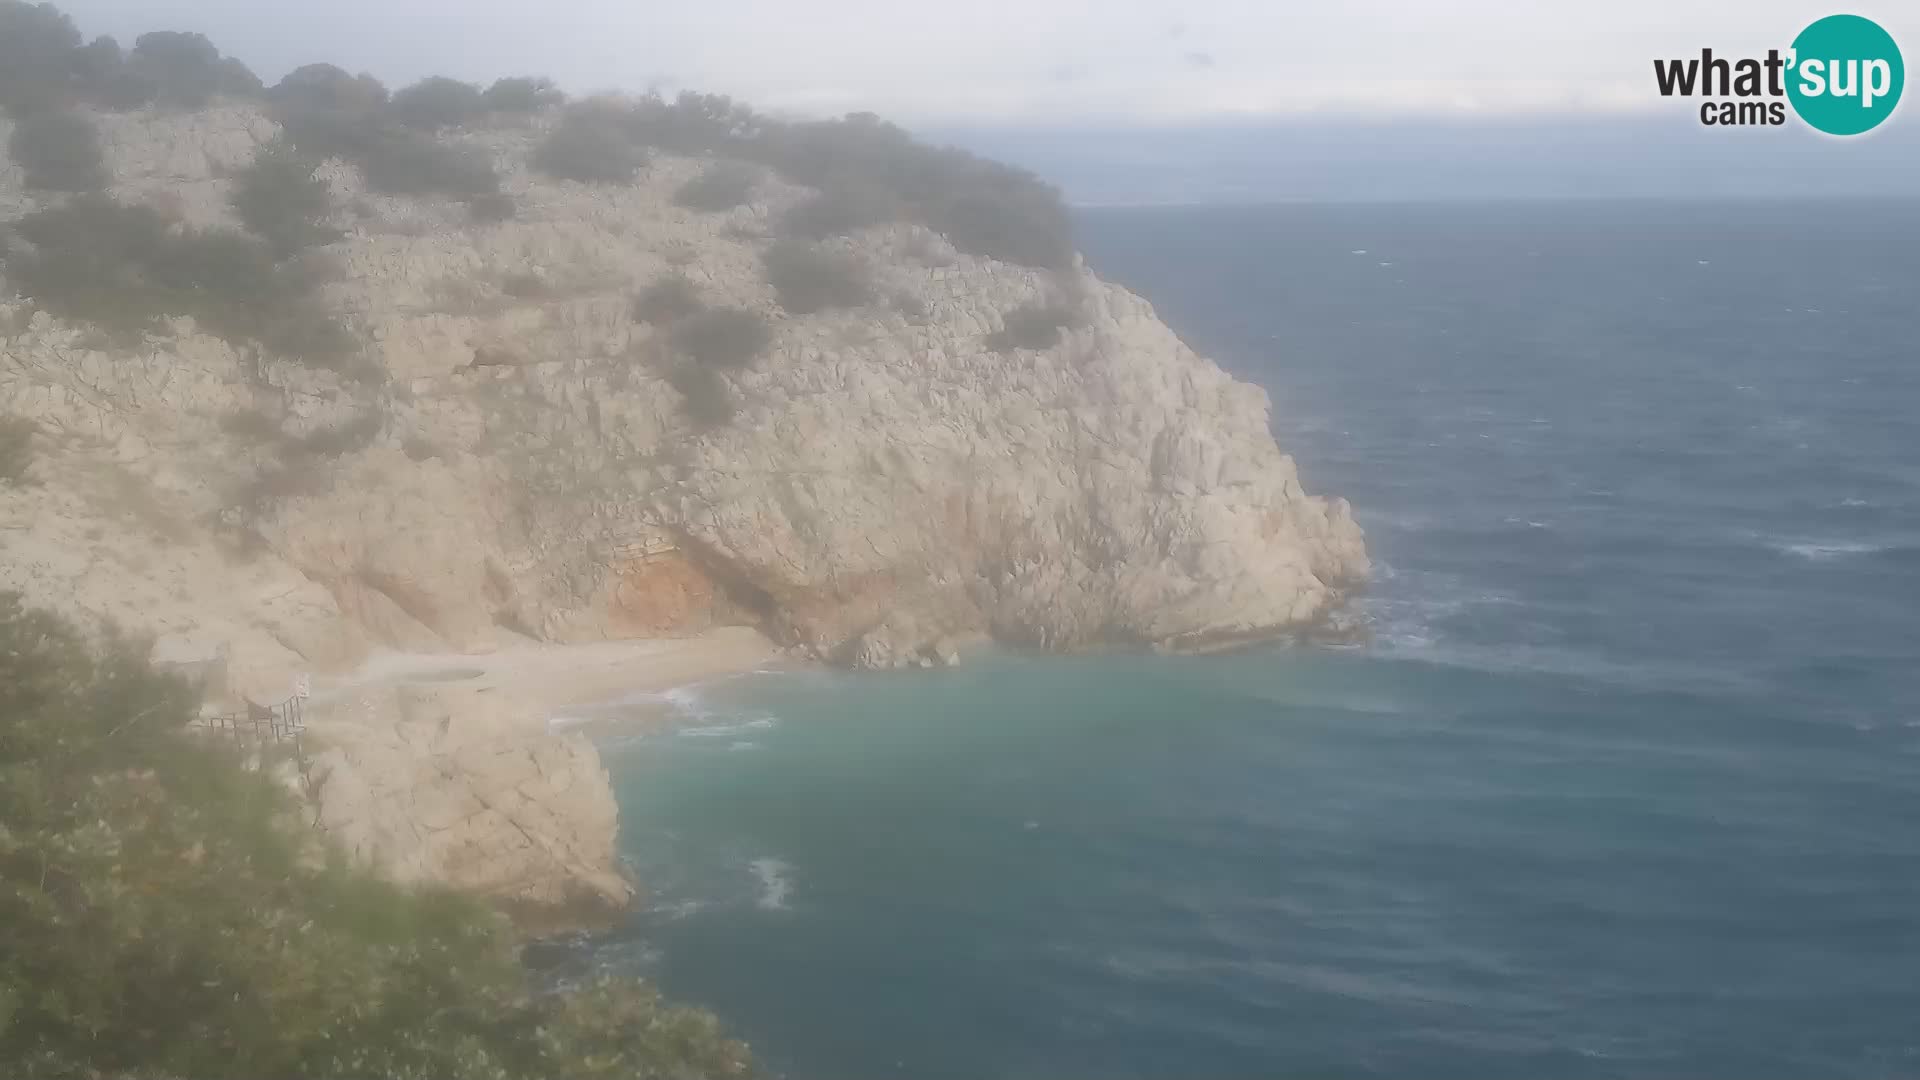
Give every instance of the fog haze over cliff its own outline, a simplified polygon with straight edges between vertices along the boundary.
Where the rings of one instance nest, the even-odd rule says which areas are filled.
[[[1704,127],[1684,104],[1658,114],[1508,118],[1380,117],[1310,117],[1150,127],[957,127],[924,133],[1033,170],[1062,187],[1070,201],[1082,205],[1253,203],[1280,201],[1423,201],[1561,198],[1912,198],[1920,171],[1920,119],[1909,102],[1880,132],[1849,140],[1817,135],[1800,126],[1729,129]]]

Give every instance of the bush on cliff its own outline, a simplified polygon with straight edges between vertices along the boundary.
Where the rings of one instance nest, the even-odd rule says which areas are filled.
[[[583,183],[624,186],[632,184],[638,172],[647,162],[646,151],[631,141],[614,116],[603,109],[590,106],[571,110],[548,134],[534,152],[532,161],[535,168],[555,178]]]
[[[900,219],[904,210],[890,192],[878,185],[856,180],[840,180],[819,194],[795,205],[783,214],[780,220],[780,230],[790,236],[813,240],[847,235],[860,229]]]
[[[750,1076],[748,1056],[707,1014],[669,1007],[639,984],[609,980],[561,993],[540,994],[517,962],[509,935],[497,917],[459,896],[430,889],[408,891],[374,879],[326,850],[278,783],[245,768],[230,747],[190,732],[195,703],[186,682],[152,669],[135,643],[110,635],[96,647],[64,622],[0,593],[0,1046],[8,1076],[176,1076],[205,1080],[489,1077],[504,1080],[670,1077],[689,1079]]]
[[[230,202],[245,228],[265,240],[277,256],[285,258],[307,248],[327,244],[339,238],[340,232],[327,224],[333,210],[330,186],[315,175],[317,161],[301,154],[282,141],[260,148],[251,164],[236,177]]]
[[[675,348],[694,362],[710,368],[741,369],[751,366],[772,341],[772,332],[765,318],[756,312],[737,308],[716,308],[689,315],[677,322],[673,328],[672,341]]]
[[[411,196],[439,195],[470,200],[500,193],[500,180],[491,163],[477,152],[437,142],[430,137],[405,131],[381,130],[367,140],[355,158],[371,190],[385,194]]]
[[[792,180],[829,192],[867,191],[892,202],[873,213],[917,221],[943,233],[962,251],[1028,266],[1057,270],[1071,267],[1074,250],[1071,220],[1056,190],[1029,173],[951,148],[937,148],[915,141],[907,132],[870,114],[855,114],[842,120],[767,126],[752,143],[753,153]]]
[[[788,240],[776,244],[765,253],[763,261],[768,280],[777,292],[782,306],[791,314],[804,315],[830,309],[862,306],[873,298],[874,289],[867,267],[853,254]]]
[[[747,163],[736,161],[722,161],[714,164],[697,177],[683,185],[675,195],[675,203],[684,208],[705,212],[719,212],[729,210],[744,204],[750,199],[760,179],[759,170]]]
[[[292,71],[268,92],[269,99],[277,108],[333,110],[363,116],[370,115],[387,104],[390,95],[384,85],[369,75],[353,76],[333,64],[317,63],[303,66]]]
[[[477,86],[448,78],[435,76],[425,79],[394,93],[388,107],[390,116],[401,125],[427,131],[467,124],[484,114],[483,94]]]
[[[658,326],[665,326],[683,317],[702,310],[704,304],[696,285],[682,274],[670,273],[657,279],[636,295],[633,305],[633,317],[637,320]]]
[[[536,113],[565,101],[565,96],[548,77],[523,76],[503,78],[495,81],[482,95],[482,104],[486,110],[493,113],[512,114]]]
[[[70,18],[49,3],[34,4],[13,0],[0,0],[0,107],[17,116],[33,109],[63,102],[74,84],[74,53],[80,48],[82,37]]]
[[[152,207],[122,205],[102,195],[85,195],[20,219],[14,229],[34,247],[7,252],[6,271],[15,288],[52,313],[124,333],[140,332],[165,315],[189,315],[207,329],[228,339],[256,341],[279,353],[318,363],[334,364],[351,349],[351,342],[319,303],[315,270],[299,260],[280,263],[266,243],[230,230],[177,228]]]
[[[685,155],[723,153],[742,144],[761,123],[751,110],[723,95],[682,91],[671,103],[654,93],[629,103],[624,110],[623,127],[635,143]]]
[[[708,428],[723,426],[733,418],[738,408],[729,384],[719,370],[694,363],[685,363],[673,369],[668,376],[669,383],[682,395],[687,416],[697,427]]]
[[[32,421],[17,416],[0,416],[0,486],[18,486],[28,483],[28,472],[33,460],[33,439],[38,427]]]
[[[199,33],[162,31],[140,35],[126,61],[128,73],[152,90],[151,100],[162,107],[189,110],[204,108],[215,95],[250,96],[261,92],[262,82],[237,59],[225,58],[209,39]]]
[[[16,123],[8,143],[8,154],[25,172],[26,187],[33,189],[68,192],[100,191],[109,180],[94,127],[86,117],[68,110],[46,109],[36,111]]]
[[[1061,302],[1027,304],[1006,313],[1002,328],[987,337],[986,346],[997,353],[1018,349],[1045,350],[1056,344],[1062,331],[1080,324],[1080,316],[1072,306]]]

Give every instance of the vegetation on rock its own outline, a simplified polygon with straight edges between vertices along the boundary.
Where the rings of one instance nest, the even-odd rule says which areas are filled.
[[[718,369],[687,362],[675,368],[669,374],[669,382],[683,397],[687,417],[700,427],[717,427],[728,423],[736,413],[738,407],[728,382]]]
[[[674,325],[672,339],[674,347],[691,360],[703,366],[730,369],[750,367],[771,342],[772,332],[765,318],[756,312],[735,308],[715,308],[688,315]]]
[[[389,116],[402,125],[428,131],[468,124],[486,112],[482,92],[478,86],[448,78],[436,76],[425,79],[393,94],[389,104]]]
[[[760,179],[759,170],[747,163],[736,161],[720,161],[711,166],[700,175],[682,186],[675,195],[675,203],[684,208],[705,212],[719,212],[729,210],[744,204],[750,199]]]
[[[341,234],[327,224],[334,209],[330,187],[315,175],[317,163],[282,141],[259,149],[252,163],[236,177],[230,201],[236,214],[249,231],[265,240],[278,257],[286,258],[308,248],[334,242]]]
[[[66,109],[41,109],[17,121],[8,143],[8,155],[24,170],[26,186],[31,189],[61,192],[88,192],[102,190],[109,181],[93,125],[82,115]]]
[[[604,185],[630,185],[647,161],[646,151],[631,141],[612,115],[598,106],[572,109],[534,151],[533,164],[539,170],[558,179]]]
[[[482,95],[482,104],[488,112],[505,114],[531,114],[564,103],[565,96],[548,77],[522,76],[503,78],[495,81]]]
[[[775,288],[782,306],[791,314],[804,315],[831,309],[859,307],[873,300],[874,289],[868,268],[853,254],[790,240],[773,245],[762,258],[769,283]]]
[[[185,682],[153,670],[133,643],[109,634],[97,647],[59,620],[0,594],[0,1050],[9,1077],[333,1078],[546,1080],[742,1077],[753,1071],[744,1047],[724,1037],[711,1015],[667,1006],[639,983],[608,981],[559,993],[541,993],[518,963],[510,935],[499,917],[450,892],[400,889],[350,867],[303,824],[287,792],[260,770],[248,770],[228,746],[192,734],[193,696]]]
[[[33,422],[22,417],[0,416],[0,485],[20,485],[28,482],[28,470],[33,460],[33,438],[38,428]]]
[[[352,350],[352,342],[318,301],[315,269],[301,260],[279,262],[266,242],[231,230],[178,228],[153,207],[123,205],[101,195],[85,195],[20,219],[14,230],[33,247],[9,249],[5,264],[9,279],[21,293],[55,314],[128,334],[144,330],[166,315],[189,315],[214,332],[233,340],[258,342],[279,354],[322,364],[336,363]]]
[[[637,320],[659,326],[667,325],[675,320],[702,310],[704,305],[698,289],[691,280],[679,273],[670,273],[658,278],[639,293],[634,299],[633,314]]]
[[[1062,331],[1078,325],[1081,319],[1076,309],[1065,303],[1029,304],[1008,312],[1004,315],[1002,328],[987,337],[986,346],[993,351],[1004,352],[1016,349],[1044,350],[1056,344]]]

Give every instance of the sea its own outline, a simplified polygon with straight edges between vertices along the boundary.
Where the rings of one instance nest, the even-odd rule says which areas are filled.
[[[649,899],[624,927],[548,950],[556,971],[637,973],[721,1015],[774,1075],[804,1080],[1103,1078],[1897,1078],[1920,1070],[1920,203],[1519,202],[1494,204],[1144,208],[1083,211],[1080,240],[1094,269],[1144,295],[1194,347],[1272,394],[1272,430],[1312,491],[1346,496],[1367,533],[1378,576],[1357,604],[1373,634],[1358,648],[1264,647],[1215,656],[985,654],[954,670],[897,674],[763,672],[677,691],[674,731],[602,737],[623,812],[622,846]]]

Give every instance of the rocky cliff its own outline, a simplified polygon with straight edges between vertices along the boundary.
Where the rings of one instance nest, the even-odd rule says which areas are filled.
[[[380,194],[338,157],[317,167],[332,196],[326,303],[356,335],[360,369],[306,365],[176,315],[128,336],[61,316],[0,280],[0,410],[37,426],[32,483],[0,487],[0,587],[153,632],[163,659],[222,657],[236,695],[283,698],[292,672],[350,667],[374,647],[484,651],[519,640],[576,641],[685,634],[723,623],[751,623],[807,655],[870,668],[932,662],[970,633],[1053,650],[1117,643],[1184,648],[1290,632],[1322,619],[1368,571],[1361,536],[1343,501],[1308,495],[1269,432],[1267,396],[1187,349],[1143,301],[1080,265],[1041,271],[966,253],[926,226],[895,221],[851,229],[817,246],[870,278],[869,301],[796,315],[769,282],[764,259],[785,214],[814,193],[764,171],[741,206],[716,212],[687,209],[673,195],[709,163],[661,151],[631,184],[583,184],[544,176],[530,159],[561,117],[553,110],[512,125],[447,130],[437,137],[493,163],[515,216],[484,221],[450,198]],[[517,896],[524,887],[476,870],[471,843],[432,827],[495,799],[538,803],[541,784],[605,788],[590,748],[481,740],[495,749],[465,752],[431,730],[459,722],[439,699],[368,706],[382,735],[344,725],[328,768],[336,784],[365,788],[352,805],[405,808],[327,824],[381,862]],[[181,229],[233,226],[233,179],[281,130],[262,104],[222,100],[200,111],[91,111],[116,201],[160,207]],[[635,293],[671,274],[685,277],[706,306],[756,312],[771,333],[758,359],[719,377],[729,417],[700,416],[682,393],[668,320],[636,309]],[[604,849],[573,851],[570,826],[525,829],[527,843],[587,868],[568,880],[608,893]],[[0,165],[0,221],[15,221],[61,200]],[[1035,309],[1070,313],[1036,348],[1020,346],[1008,323]],[[573,813],[597,821],[611,800],[575,794]],[[490,780],[435,786],[420,777],[445,769]]]

